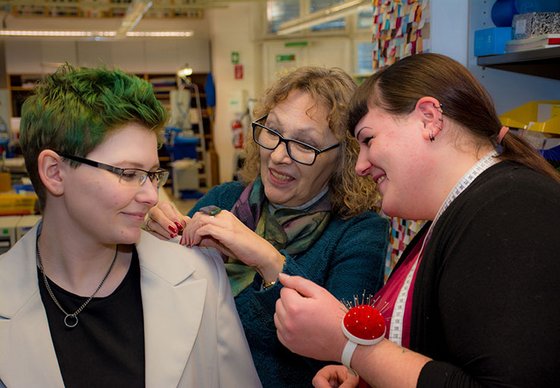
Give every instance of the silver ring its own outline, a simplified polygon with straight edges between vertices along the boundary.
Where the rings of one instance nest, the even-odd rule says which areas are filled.
[[[148,217],[148,218],[145,223],[144,227],[144,231],[145,230],[149,232],[153,231],[152,230],[149,224],[150,224],[151,220],[152,219]]]

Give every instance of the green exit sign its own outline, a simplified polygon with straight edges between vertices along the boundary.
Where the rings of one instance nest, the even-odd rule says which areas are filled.
[[[280,55],[276,55],[276,62],[288,62],[295,61],[295,54],[278,54]]]

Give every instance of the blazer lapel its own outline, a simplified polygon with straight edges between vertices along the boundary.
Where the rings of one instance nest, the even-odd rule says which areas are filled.
[[[189,264],[185,248],[178,244],[170,242],[164,243],[144,231],[137,246],[141,269],[141,283],[144,317],[146,372],[146,387],[177,386],[180,380],[197,337],[203,312],[207,286],[205,279],[195,279],[191,277],[195,269]]]
[[[0,350],[0,375],[7,386],[38,386],[63,387],[63,382],[50,334],[45,310],[41,300],[37,282],[37,275],[35,249],[36,226],[24,236],[22,240],[5,255],[0,262]]]

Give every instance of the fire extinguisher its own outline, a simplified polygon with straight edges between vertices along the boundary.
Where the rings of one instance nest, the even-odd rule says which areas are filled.
[[[239,117],[232,121],[231,128],[233,134],[233,138],[232,142],[235,149],[241,149],[243,148],[244,140],[243,129],[243,125]]]

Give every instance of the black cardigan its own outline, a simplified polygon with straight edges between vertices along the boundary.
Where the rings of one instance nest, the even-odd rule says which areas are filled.
[[[435,226],[418,271],[414,289],[411,329],[411,349],[434,359],[422,369],[418,383],[420,387],[516,386],[535,387],[560,386],[560,184],[545,176],[513,162],[502,162],[483,172],[444,212]],[[422,235],[422,231],[403,254],[403,259]]]

